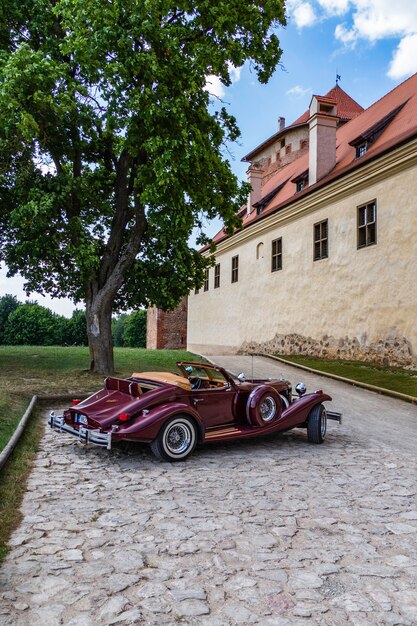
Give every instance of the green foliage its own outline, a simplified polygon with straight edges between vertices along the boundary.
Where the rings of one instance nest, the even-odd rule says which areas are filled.
[[[134,312],[127,318],[124,331],[124,338],[125,346],[129,347],[144,348],[146,347],[146,324],[147,314],[145,310],[139,310]]]
[[[18,306],[9,316],[5,325],[4,336],[4,343],[11,345],[18,345],[22,344],[37,345],[58,345],[62,343],[67,320],[63,317],[54,314],[50,310],[35,303],[26,303]]]
[[[125,342],[124,337],[126,320],[128,319],[129,315],[127,314],[121,314],[112,319],[112,333],[113,345],[116,347],[125,347]]]
[[[69,320],[66,320],[66,325],[63,343],[67,345],[71,345],[84,346],[88,345],[87,328],[85,311],[79,310],[75,310]]]
[[[195,225],[201,229],[204,218],[222,217],[229,231],[241,225],[236,213],[249,191],[246,184],[240,185],[222,155],[225,142],[239,137],[235,119],[223,108],[211,114],[208,109],[209,95],[205,88],[206,75],[216,75],[229,86],[231,65],[240,66],[249,60],[262,83],[268,81],[282,53],[273,28],[285,22],[283,1],[200,0],[177,4],[164,0],[116,0],[105,4],[92,0],[59,0],[52,2],[5,0],[0,31],[0,184],[0,257],[6,260],[12,272],[20,271],[27,281],[27,289],[72,297],[77,301],[91,299],[106,287],[117,307],[157,305],[170,308],[193,287],[201,283],[206,261],[186,244]]]
[[[15,296],[7,294],[0,298],[0,344],[4,343],[4,331],[6,323],[10,314],[19,306],[19,302]]]

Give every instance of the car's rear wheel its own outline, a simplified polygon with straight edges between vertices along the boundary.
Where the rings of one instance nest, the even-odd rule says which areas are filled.
[[[307,433],[308,441],[310,442],[319,444],[324,442],[327,428],[327,417],[325,408],[322,404],[318,404],[312,408],[309,414],[307,424]]]
[[[168,461],[180,461],[186,459],[193,451],[197,442],[197,431],[194,421],[189,417],[185,415],[178,415],[169,419],[162,427],[157,437],[151,444],[151,449],[155,456],[161,460]]]

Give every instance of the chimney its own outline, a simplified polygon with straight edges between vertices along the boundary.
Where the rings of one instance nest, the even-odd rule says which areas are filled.
[[[338,120],[337,113],[337,103],[334,99],[318,96],[313,96],[310,105],[309,132],[309,185],[312,185],[329,173],[334,167],[336,163],[336,129]]]
[[[252,210],[253,205],[261,199],[261,187],[263,175],[263,169],[261,165],[257,163],[252,163],[247,171],[248,179],[249,184],[253,187],[249,194],[248,198],[247,213],[250,214]]]
[[[285,126],[285,118],[283,117],[279,117],[278,120],[278,131],[280,131],[284,130]]]

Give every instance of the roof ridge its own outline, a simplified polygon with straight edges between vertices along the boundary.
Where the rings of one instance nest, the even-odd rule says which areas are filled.
[[[366,108],[365,111],[367,111],[373,107],[396,90],[400,88],[403,84],[404,85],[413,78],[417,78],[417,71],[400,83],[394,87],[389,91],[383,95],[381,97]]]

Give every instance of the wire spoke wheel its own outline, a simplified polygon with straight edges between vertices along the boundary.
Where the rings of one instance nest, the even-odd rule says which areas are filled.
[[[192,434],[190,428],[185,424],[175,424],[166,431],[165,440],[165,445],[169,451],[175,454],[180,454],[184,452],[190,445],[192,438]]]
[[[276,402],[272,396],[267,396],[260,402],[260,413],[262,421],[267,423],[271,421],[274,417],[276,413]]]
[[[197,440],[197,430],[196,425],[193,419],[186,415],[179,415],[171,418],[164,424],[155,440],[151,442],[151,448],[156,457],[165,461],[179,461],[184,459],[190,455],[196,446]]]

